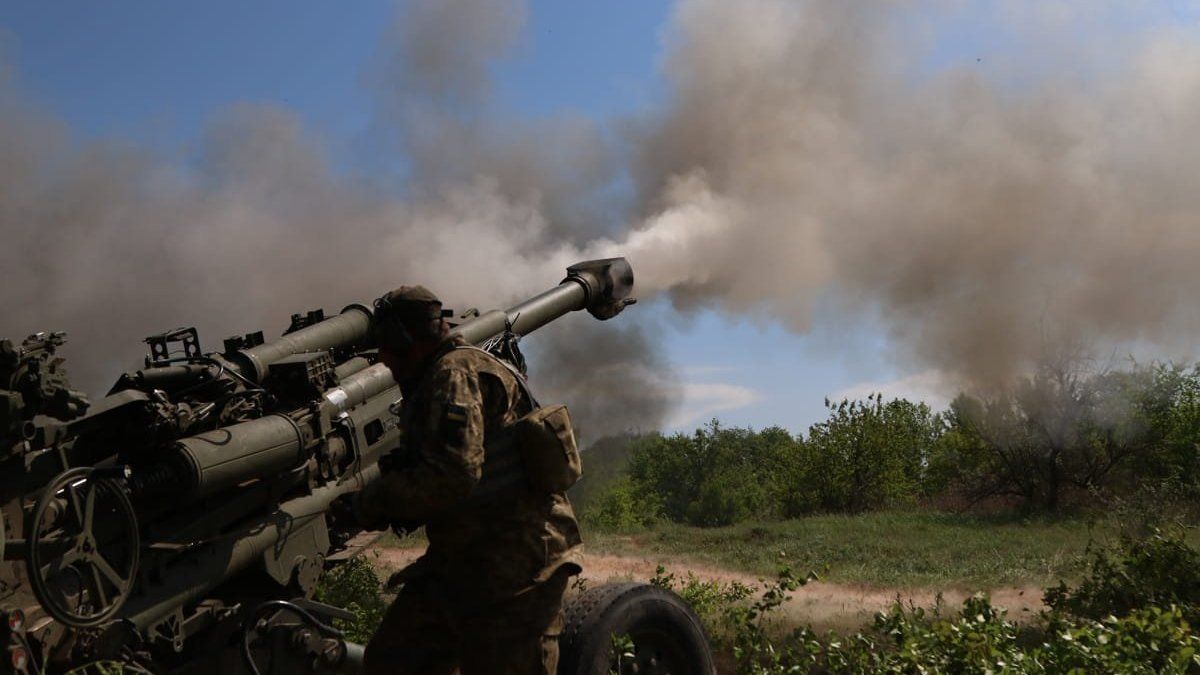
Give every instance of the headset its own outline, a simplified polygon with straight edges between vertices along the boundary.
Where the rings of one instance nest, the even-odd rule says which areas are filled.
[[[416,341],[435,338],[441,331],[440,321],[435,324],[434,320],[441,320],[453,316],[453,310],[441,309],[441,303],[428,303],[429,313],[424,317],[414,311],[420,303],[410,302],[396,303],[388,294],[374,301],[374,312],[372,322],[372,330],[376,347],[386,346],[388,350],[398,354],[407,353]],[[405,323],[407,318],[411,323]]]

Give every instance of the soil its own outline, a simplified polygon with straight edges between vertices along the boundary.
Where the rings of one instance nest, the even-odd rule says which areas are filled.
[[[953,612],[976,590],[985,590],[995,606],[1007,608],[1009,618],[1017,622],[1030,621],[1044,608],[1041,588],[1036,586],[1005,587],[986,589],[873,588],[813,581],[791,593],[791,600],[782,607],[784,622],[793,625],[808,625],[818,632],[856,630],[871,621],[876,613],[886,609],[898,600],[907,605],[933,608],[940,597],[947,611]],[[758,588],[763,580],[751,574],[690,563],[685,560],[633,555],[629,556],[584,554],[582,577],[591,585],[614,581],[649,581],[661,564],[679,579],[691,572],[702,581],[738,582]],[[387,572],[398,570],[417,558],[423,551],[419,548],[395,548],[379,547],[371,557]]]

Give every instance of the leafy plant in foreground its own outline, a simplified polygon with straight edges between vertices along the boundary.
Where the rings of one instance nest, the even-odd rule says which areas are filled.
[[[1056,587],[1047,589],[1045,598],[1047,605],[1057,612],[1081,618],[1100,620],[1110,616],[1124,617],[1137,609],[1151,607],[1176,607],[1184,619],[1194,625],[1200,625],[1200,552],[1188,544],[1179,530],[1156,531],[1149,537],[1137,539],[1125,536],[1114,550],[1095,549],[1084,579],[1073,589],[1061,583]]]
[[[382,583],[370,561],[360,556],[350,560],[327,572],[322,578],[315,595],[318,601],[348,610],[356,616],[352,621],[335,620],[335,626],[343,631],[348,641],[365,644],[374,633],[387,609],[387,603],[382,592]]]

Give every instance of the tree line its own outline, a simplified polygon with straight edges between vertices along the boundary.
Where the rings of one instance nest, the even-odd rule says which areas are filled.
[[[828,417],[797,436],[778,426],[760,430],[724,426],[715,420],[691,433],[631,435],[603,439],[585,454],[585,477],[571,494],[589,521],[618,528],[665,520],[702,526],[721,526],[752,518],[793,518],[815,513],[851,513],[916,505],[1051,513],[1108,504],[1146,494],[1175,496],[1184,504],[1200,493],[1200,368],[1159,363],[1097,373],[1076,368],[1044,366],[1004,392],[987,396],[960,394],[944,412],[921,403],[873,395],[863,400],[826,401]]]

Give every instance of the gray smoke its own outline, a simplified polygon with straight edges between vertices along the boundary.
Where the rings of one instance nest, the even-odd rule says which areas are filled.
[[[1005,47],[941,64],[932,59],[939,25],[950,25],[964,4],[769,0],[684,0],[678,4],[668,36],[665,71],[672,90],[666,110],[645,120],[636,137],[639,156],[634,165],[645,221],[612,248],[628,252],[644,285],[665,290],[679,307],[706,306],[733,313],[776,315],[801,332],[811,324],[818,301],[827,300],[854,316],[877,315],[906,356],[967,384],[998,385],[1042,358],[1082,344],[1101,351],[1142,348],[1158,355],[1188,354],[1198,341],[1200,276],[1200,191],[1194,189],[1200,158],[1200,45],[1172,23],[1167,3],[1103,3],[1085,2],[965,4]]]
[[[501,307],[558,283],[568,263],[561,244],[608,226],[593,208],[616,166],[595,122],[564,118],[510,125],[490,101],[489,66],[512,46],[525,19],[520,3],[422,0],[403,6],[378,68],[379,113],[372,131],[411,175],[395,185],[374,174],[333,168],[330,150],[289,111],[275,106],[246,104],[226,110],[182,157],[156,155],[144,147],[81,141],[51,115],[28,104],[13,86],[0,80],[0,265],[7,271],[0,292],[0,335],[18,337],[43,328],[70,332],[69,365],[78,385],[99,392],[146,353],[141,337],[182,325],[198,325],[205,348],[216,349],[225,335],[262,329],[278,335],[291,313],[366,301],[402,283],[425,283],[453,307]],[[582,314],[564,319],[562,329],[530,337],[525,347],[534,358],[546,350],[547,400],[564,400],[580,411],[586,426],[614,430],[656,425],[673,396],[668,366],[655,345],[641,340],[634,311],[605,328],[606,349],[578,349],[596,323]],[[640,396],[598,403],[585,397],[611,395],[617,371]]]
[[[618,149],[601,123],[578,114],[564,113],[546,118],[528,119],[511,115],[495,104],[490,70],[520,44],[527,11],[523,0],[409,0],[397,20],[375,78],[381,104],[375,127],[376,136],[389,139],[402,158],[408,187],[415,198],[435,197],[448,187],[485,179],[504,200],[533,207],[546,220],[544,244],[581,243],[623,221],[625,215],[610,189],[620,177],[621,164]]]
[[[425,282],[453,305],[499,306],[555,282],[565,265],[588,256],[630,256],[643,298],[665,295],[677,306],[781,320],[798,332],[832,316],[816,307],[839,307],[847,317],[877,316],[905,357],[963,383],[1000,384],[1045,355],[1081,344],[1104,350],[1135,347],[1161,354],[1187,354],[1196,345],[1200,196],[1194,185],[1200,156],[1200,46],[1154,16],[1166,7],[1139,2],[1135,20],[1115,20],[1124,3],[1038,2],[966,5],[988,15],[1004,46],[958,62],[934,58],[939,27],[963,10],[962,3],[846,2],[839,0],[679,0],[665,35],[665,104],[623,120],[597,121],[573,115],[528,120],[506,112],[492,96],[491,67],[521,43],[526,7],[516,0],[414,0],[403,5],[370,79],[380,96],[370,138],[392,155],[365,162],[362,170],[332,168],[329,149],[284,108],[248,104],[226,112],[182,159],[129,144],[83,142],[0,79],[0,264],[6,270],[0,336],[61,327],[73,332],[72,364],[94,391],[138,358],[143,334],[197,321],[211,349],[218,336],[261,328],[279,330],[290,312],[365,300],[401,283]],[[677,387],[637,306],[602,330],[582,316],[525,344],[553,397],[590,411],[585,426],[648,427],[673,403]],[[627,396],[587,399],[617,387]],[[623,181],[636,187],[620,199]]]

